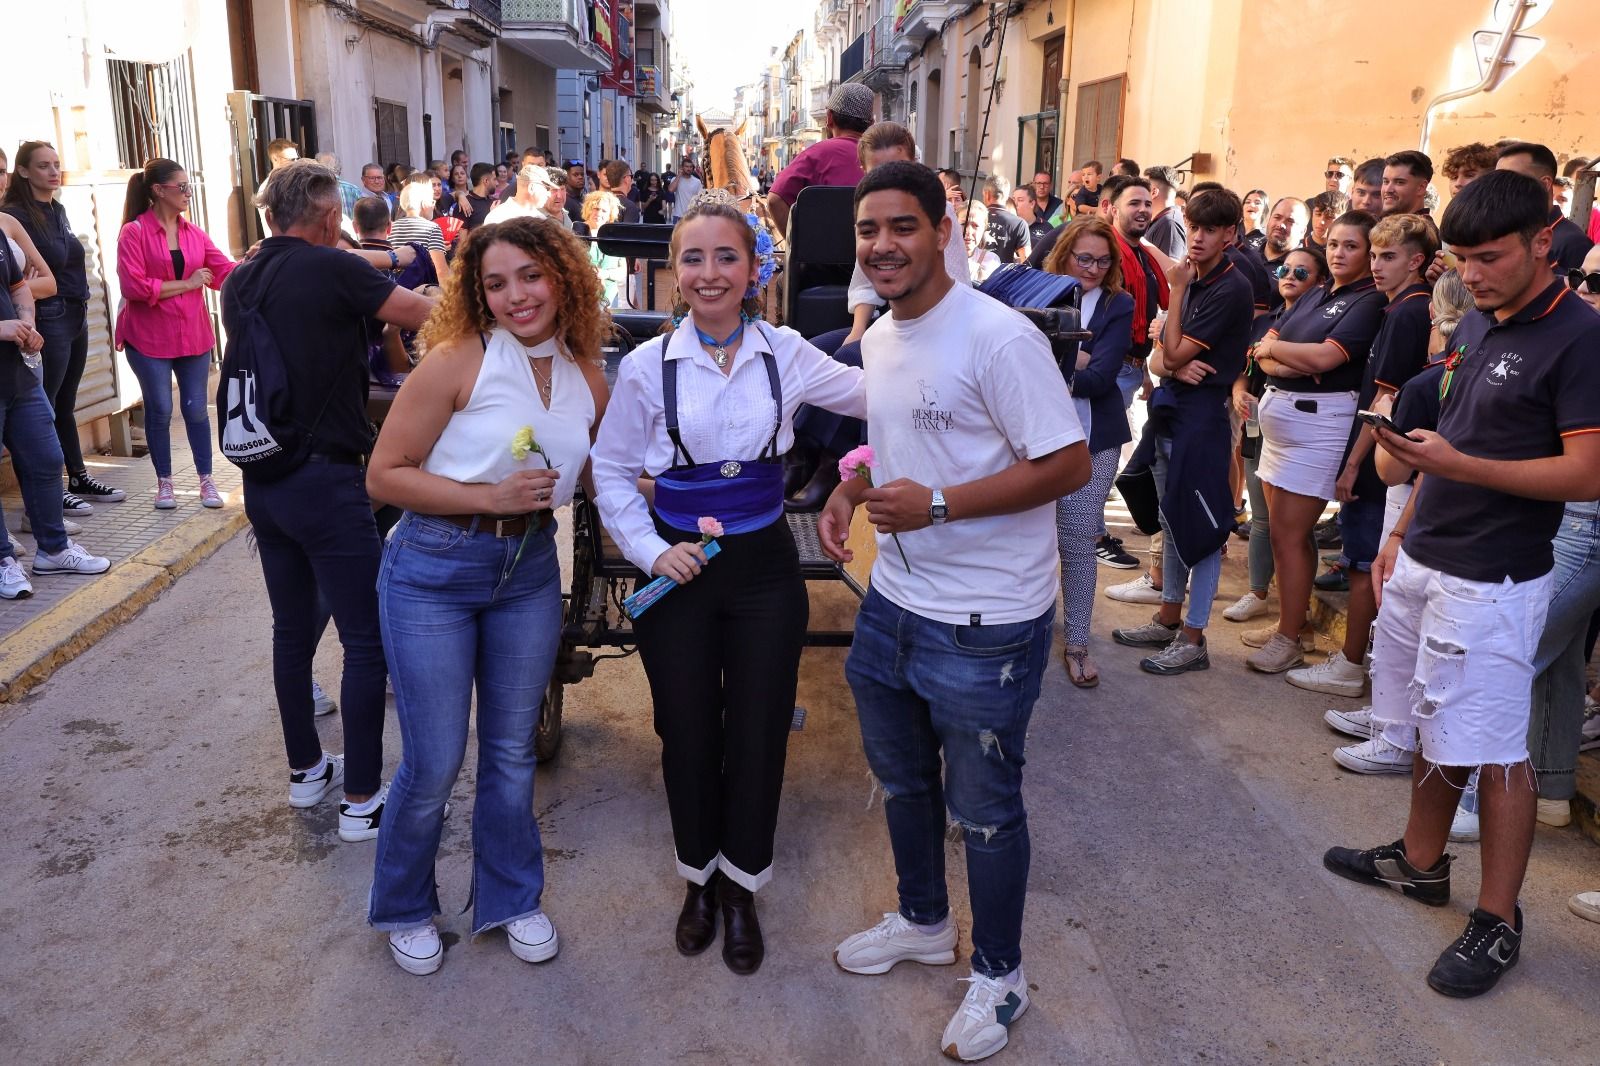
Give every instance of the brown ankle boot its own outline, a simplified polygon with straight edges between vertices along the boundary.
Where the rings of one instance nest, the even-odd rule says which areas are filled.
[[[717,890],[721,878],[719,873],[714,872],[704,886],[688,882],[686,895],[676,926],[675,939],[677,950],[686,957],[700,954],[710,946],[716,935]]]

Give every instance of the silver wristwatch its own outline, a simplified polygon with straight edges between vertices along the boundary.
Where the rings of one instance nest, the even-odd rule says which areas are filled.
[[[932,501],[929,511],[930,522],[936,525],[946,523],[948,516],[948,508],[942,490],[935,488],[932,492]]]

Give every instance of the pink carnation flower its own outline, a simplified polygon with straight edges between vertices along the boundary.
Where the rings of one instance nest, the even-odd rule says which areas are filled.
[[[878,466],[871,445],[861,445],[847,453],[839,460],[838,469],[842,480],[849,480],[858,476],[864,477],[870,482],[870,471]]]
[[[699,517],[697,524],[700,533],[707,538],[716,538],[724,535],[724,528],[720,522],[713,517]]]

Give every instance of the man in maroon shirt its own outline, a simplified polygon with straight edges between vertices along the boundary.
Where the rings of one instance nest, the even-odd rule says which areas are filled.
[[[810,186],[855,186],[864,174],[858,158],[858,142],[863,132],[871,125],[874,100],[873,91],[860,83],[847,83],[837,87],[830,99],[827,114],[828,138],[806,148],[779,174],[766,200],[768,212],[778,232],[786,232],[790,209],[801,191]]]

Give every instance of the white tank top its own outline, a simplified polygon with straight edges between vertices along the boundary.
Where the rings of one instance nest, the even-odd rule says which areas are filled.
[[[466,407],[452,415],[420,469],[463,483],[497,483],[519,469],[541,469],[542,459],[535,453],[520,461],[512,456],[511,443],[520,430],[530,426],[536,441],[560,473],[551,509],[569,504],[590,449],[590,431],[596,417],[593,396],[580,368],[564,354],[560,344],[553,338],[536,347],[526,348],[502,328],[489,335],[482,365]],[[538,387],[529,360],[551,355],[551,397],[548,411],[540,400]]]

